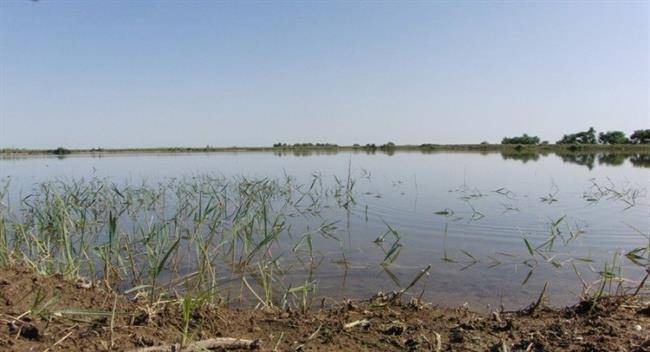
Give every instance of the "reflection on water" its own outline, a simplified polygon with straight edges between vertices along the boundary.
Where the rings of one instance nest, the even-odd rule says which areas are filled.
[[[597,155],[592,153],[557,153],[564,162],[569,163],[585,166],[589,169],[593,169]]]
[[[504,160],[518,160],[525,163],[531,161],[538,161],[541,157],[545,157],[550,154],[554,154],[560,157],[565,162],[585,166],[591,170],[595,166],[596,159],[600,165],[617,166],[623,165],[628,159],[632,165],[638,167],[650,167],[650,154],[634,153],[623,153],[619,152],[611,153],[596,153],[574,152],[565,152],[545,153],[526,151],[502,151],[501,155]]]
[[[650,155],[646,154],[637,154],[630,157],[630,161],[634,166],[641,167],[650,167]]]
[[[628,160],[633,166],[644,167],[650,167],[650,154],[623,152],[600,152],[568,151],[555,151],[541,150],[535,151],[514,148],[498,152],[489,150],[467,151],[462,150],[454,151],[444,151],[433,149],[421,149],[403,150],[387,148],[366,148],[360,147],[351,150],[341,151],[333,148],[329,149],[312,149],[306,148],[284,149],[275,149],[270,152],[250,152],[244,151],[226,152],[184,153],[180,152],[174,153],[167,153],[119,154],[91,153],[87,154],[57,155],[0,154],[0,160],[13,160],[37,158],[56,158],[60,160],[68,158],[86,157],[99,158],[107,157],[143,155],[147,156],[156,155],[160,156],[167,155],[174,155],[178,156],[190,154],[198,155],[267,153],[280,157],[285,156],[317,156],[345,154],[361,155],[359,154],[372,155],[376,154],[390,156],[397,154],[458,154],[489,155],[500,154],[504,160],[518,160],[523,162],[536,161],[543,157],[555,154],[565,162],[585,166],[590,169],[594,167],[596,159],[600,165],[620,166]]]
[[[598,160],[599,164],[607,165],[616,166],[622,165],[628,158],[630,159],[634,158],[635,155],[631,157],[629,155],[617,154],[599,154],[598,156]]]
[[[525,163],[529,161],[535,161],[539,160],[541,154],[540,153],[528,152],[521,152],[514,151],[510,152],[501,152],[501,155],[504,160],[517,160],[521,161]]]
[[[211,186],[228,184],[236,200],[265,193],[239,188],[243,176],[249,183],[255,180],[291,180],[291,186],[272,183],[283,203],[267,208],[269,219],[283,219],[282,234],[276,242],[268,242],[268,253],[284,264],[284,284],[294,287],[316,280],[319,295],[330,297],[367,297],[380,290],[393,290],[406,286],[426,265],[432,265],[428,278],[419,283],[414,291],[437,303],[452,306],[467,302],[479,306],[503,302],[506,307],[519,307],[530,302],[548,281],[551,301],[556,304],[572,302],[585,286],[598,280],[605,263],[618,262],[622,275],[630,279],[629,285],[639,281],[647,264],[650,227],[649,206],[647,198],[649,155],[613,153],[556,153],[538,154],[521,151],[495,153],[398,151],[391,155],[380,150],[347,152],[300,150],[274,152],[118,155],[6,158],[0,160],[0,177],[11,179],[5,203],[18,204],[39,191],[34,185],[55,180],[79,185],[81,179],[102,179],[137,199],[144,194],[157,195],[142,204],[155,204],[169,211],[178,211],[178,204],[164,198],[187,194],[182,212],[199,207],[196,189],[211,195],[226,207],[249,203],[221,197]],[[251,229],[263,229],[262,222],[253,221]],[[237,218],[254,219],[254,213],[246,213]],[[119,223],[123,231],[130,232],[126,221]],[[200,205],[205,208],[209,198],[202,198]],[[149,192],[138,192],[144,182]],[[220,266],[221,275],[231,269]],[[258,207],[265,199],[254,198]],[[194,187],[196,179],[202,180],[199,188]],[[228,208],[226,215],[232,216],[234,209]],[[255,231],[249,231],[252,238],[260,234]]]

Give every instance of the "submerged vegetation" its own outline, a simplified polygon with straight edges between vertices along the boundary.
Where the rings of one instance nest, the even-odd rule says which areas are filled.
[[[338,305],[322,282],[324,276],[333,275],[345,280],[354,267],[373,268],[384,275],[396,290],[376,295],[359,310],[347,303],[344,310],[358,312],[341,320],[324,320],[288,340],[292,330],[277,331],[265,346],[285,346],[299,340],[306,345],[311,339],[304,336],[325,336],[362,328],[391,336],[408,333],[405,326],[368,313],[382,308],[402,310],[401,298],[415,298],[415,311],[419,311],[431,272],[444,266],[463,272],[471,269],[512,271],[522,289],[537,287],[529,298],[534,302],[519,314],[532,317],[539,313],[554,286],[545,279],[548,272],[571,273],[576,281],[581,312],[602,311],[619,297],[647,295],[645,268],[650,264],[650,236],[645,229],[634,229],[648,244],[634,248],[618,248],[605,260],[573,251],[586,235],[586,227],[565,214],[544,222],[542,238],[522,229],[519,250],[474,253],[467,248],[450,248],[455,223],[473,224],[493,215],[481,206],[480,200],[491,196],[501,200],[504,215],[522,212],[517,203],[520,196],[504,187],[484,191],[467,185],[449,191],[464,208],[431,209],[429,213],[439,224],[430,240],[439,244],[439,251],[429,253],[432,261],[411,269],[406,281],[394,273],[404,265],[401,260],[412,249],[406,233],[380,218],[383,230],[368,240],[377,253],[365,256],[367,263],[352,257],[356,249],[347,246],[351,236],[349,217],[368,218],[368,204],[379,195],[359,191],[359,182],[372,182],[367,172],[355,176],[349,162],[347,176],[328,179],[316,172],[304,184],[289,175],[279,178],[226,177],[204,174],[152,183],[117,183],[105,178],[58,180],[39,183],[18,198],[9,197],[9,179],[0,190],[0,265],[10,272],[23,266],[42,275],[64,278],[85,291],[99,285],[109,294],[91,293],[107,298],[97,311],[89,308],[91,297],[66,302],[84,302],[83,310],[57,307],[58,299],[36,292],[25,315],[9,321],[19,329],[30,327],[22,317],[47,321],[64,318],[104,326],[105,350],[126,344],[124,326],[158,326],[173,331],[180,350],[202,337],[196,329],[204,329],[214,336],[207,321],[218,321],[212,307],[254,307],[242,321],[245,325],[261,324],[268,315],[277,313],[279,321],[290,321],[294,325],[315,306]],[[587,204],[612,201],[624,210],[636,207],[647,197],[646,190],[633,185],[591,180],[582,197]],[[446,339],[432,333],[432,346],[462,342],[463,333],[456,325],[444,326]],[[546,206],[562,201],[559,189],[553,184],[548,193],[534,200]],[[374,337],[371,342],[384,349],[402,349],[407,343],[401,340],[386,344]],[[139,338],[126,342],[145,346],[155,343]],[[233,339],[256,347],[260,341]],[[529,154],[514,152],[521,160],[526,161]],[[325,271],[324,266],[335,267],[340,272]],[[338,307],[326,313],[337,317]],[[426,346],[426,339],[418,340],[417,346]],[[130,302],[120,295],[135,297]],[[386,327],[375,326],[379,320]]]
[[[283,282],[284,275],[299,268],[306,273],[316,269],[319,261],[317,249],[312,248],[312,237],[319,236],[338,243],[335,223],[323,221],[313,229],[295,234],[288,220],[292,217],[317,217],[326,210],[324,202],[330,200],[343,207],[352,202],[353,180],[342,181],[337,187],[325,189],[316,174],[310,187],[295,184],[291,177],[281,180],[241,178],[234,180],[205,175],[181,180],[170,180],[157,185],[119,185],[100,179],[70,182],[56,181],[40,184],[19,205],[19,211],[11,211],[7,201],[0,212],[0,264],[6,266],[16,262],[24,262],[43,274],[59,273],[71,279],[79,276],[101,279],[108,287],[141,291],[154,301],[182,287],[186,297],[200,297],[207,302],[216,303],[242,300],[247,296],[263,307],[292,307],[304,309],[310,306],[316,287],[314,278],[307,278],[300,284]],[[240,288],[248,292],[235,296],[229,285],[234,282],[240,282]]]
[[[314,174],[310,183],[303,185],[288,175],[283,179],[226,178],[208,175],[166,180],[157,184],[121,185],[102,179],[45,182],[38,185],[18,203],[9,202],[5,185],[0,218],[0,265],[7,266],[23,262],[43,274],[61,274],[69,278],[86,277],[102,280],[106,286],[117,290],[140,291],[152,300],[178,294],[214,304],[232,303],[305,310],[311,307],[317,294],[319,266],[325,262],[338,263],[344,272],[350,267],[343,229],[339,229],[338,211],[347,214],[368,212],[367,204],[359,204],[367,195],[356,192],[357,181],[350,173],[346,179],[334,178],[333,184],[324,181],[321,175]],[[551,222],[550,237],[542,243],[534,243],[524,235],[525,249],[532,258],[511,253],[507,258],[510,263],[529,266],[531,274],[538,265],[548,264],[558,269],[578,260],[553,251],[557,241],[567,246],[580,236],[583,230],[576,228],[564,216]],[[449,223],[465,219],[472,222],[482,220],[486,215],[474,202],[491,194],[464,186],[454,191],[467,206],[465,213],[447,209],[434,212],[444,218],[442,261],[456,263],[446,245]],[[587,198],[592,202],[607,199],[621,202],[627,208],[637,206],[638,199],[646,197],[645,190],[630,186],[602,185],[593,182]],[[381,252],[377,265],[388,272],[404,249],[402,234],[393,225],[383,222],[387,230],[373,241]],[[493,194],[504,198],[506,211],[520,211],[513,203],[517,195],[502,187]],[[635,259],[634,264],[648,265],[650,247],[641,247],[630,251]],[[557,189],[540,198],[543,203],[558,202]],[[462,254],[475,264],[484,261],[479,256],[463,250]],[[616,293],[627,292],[624,283],[634,282],[621,278]],[[505,258],[497,259],[498,255],[485,258],[496,265],[502,264]],[[195,301],[183,301],[185,305],[192,306]]]

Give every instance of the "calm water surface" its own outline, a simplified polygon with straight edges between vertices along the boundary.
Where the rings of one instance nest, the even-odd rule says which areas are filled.
[[[413,291],[440,305],[453,306],[468,302],[478,310],[489,304],[517,308],[535,299],[547,281],[551,304],[566,304],[574,301],[581,288],[574,266],[588,283],[598,279],[598,271],[618,253],[623,255],[636,248],[649,246],[650,207],[647,195],[650,179],[648,156],[640,155],[629,158],[612,155],[509,155],[460,152],[431,153],[401,152],[393,154],[337,153],[304,155],[243,152],[202,154],[165,154],[8,158],[0,159],[0,177],[10,179],[9,202],[15,202],[30,192],[36,183],[56,179],[107,178],[116,183],[136,184],[144,181],[154,183],[168,179],[208,174],[212,175],[280,178],[289,175],[308,185],[317,172],[325,183],[334,184],[335,176],[344,181],[350,175],[355,181],[355,204],[348,209],[332,208],[322,215],[329,222],[335,222],[340,243],[322,238],[314,240],[315,249],[323,259],[316,272],[319,296],[336,298],[349,297],[365,298],[379,291],[395,290],[407,285],[420,269],[432,264],[430,275],[419,283]],[[523,239],[536,246],[547,240],[554,222],[563,218],[559,226],[564,236],[578,235],[568,243],[558,242],[545,258],[535,255],[536,264],[533,271],[526,261],[531,258]],[[392,239],[377,243],[376,239],[386,233],[389,225],[401,234],[399,255],[392,265],[385,267],[380,265],[391,245]],[[644,269],[622,256],[622,276],[638,281],[643,277]],[[623,194],[637,193],[634,197],[612,195],[597,197],[595,184]],[[323,219],[296,218],[295,227],[317,227]],[[299,284],[305,281],[304,273],[297,271],[289,279]],[[276,251],[286,250],[281,242]],[[343,256],[349,264],[341,265]]]

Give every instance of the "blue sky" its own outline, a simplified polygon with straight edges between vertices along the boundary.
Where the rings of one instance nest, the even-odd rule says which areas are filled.
[[[380,143],[459,143],[498,142],[504,136],[528,132],[555,142],[564,133],[586,129],[631,131],[650,126],[650,5],[647,1],[625,2],[243,2],[179,1],[1,1],[0,6],[0,147],[108,147],[269,145],[277,141],[289,142]]]

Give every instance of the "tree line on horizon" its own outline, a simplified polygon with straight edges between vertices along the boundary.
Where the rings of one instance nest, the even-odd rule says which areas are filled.
[[[643,129],[635,130],[629,137],[622,131],[609,131],[596,134],[596,130],[592,126],[586,131],[582,131],[570,134],[566,134],[554,144],[561,145],[594,145],[598,144],[607,145],[619,145],[650,144],[650,129]],[[538,136],[532,136],[525,133],[523,135],[512,137],[504,137],[501,142],[502,145],[548,145],[549,141],[541,141]],[[279,142],[273,144],[273,148],[338,148],[339,144],[327,143],[297,143],[291,144]],[[356,143],[351,147],[368,150],[393,150],[399,146],[391,141],[386,143],[378,145],[372,144],[361,145]],[[49,153],[61,156],[72,153],[72,150],[61,147],[54,149],[45,151]],[[170,151],[190,151],[202,148],[160,148],[161,150]],[[419,148],[434,148],[440,146],[439,144],[421,144]],[[0,148],[0,152],[7,152],[21,150],[10,148],[4,149]],[[101,152],[105,149],[99,148],[91,148],[89,152]],[[220,148],[207,146],[202,149],[207,151]],[[479,143],[482,145],[490,145],[487,141]]]
[[[582,131],[570,134],[566,134],[559,140],[555,143],[560,145],[573,144],[608,144],[612,145],[617,144],[650,144],[650,129],[645,129],[635,130],[628,138],[623,131],[616,131],[600,132],[597,136],[595,128],[591,127],[586,131]],[[540,138],[536,136],[530,136],[525,133],[521,136],[507,137],[502,138],[501,144],[514,144],[527,145],[548,144],[548,140],[540,142]]]
[[[629,137],[622,131],[609,131],[596,134],[596,130],[592,126],[586,131],[582,131],[570,134],[566,134],[559,140],[554,143],[560,145],[593,144],[615,145],[632,144],[650,144],[650,129],[643,129],[635,130]],[[504,137],[500,143],[504,145],[548,145],[549,141],[543,141],[537,136],[532,136],[525,133],[523,135],[512,137]],[[298,143],[290,144],[281,142],[273,144],[273,148],[302,148],[317,147],[336,148],[340,145],[329,143]],[[378,145],[373,143],[364,145],[357,144],[353,144],[353,148],[372,150],[389,150],[398,147],[394,142],[388,142],[384,144]],[[440,146],[437,144],[421,144],[420,148],[430,148]],[[485,141],[480,143],[482,145],[487,145],[491,144]]]

